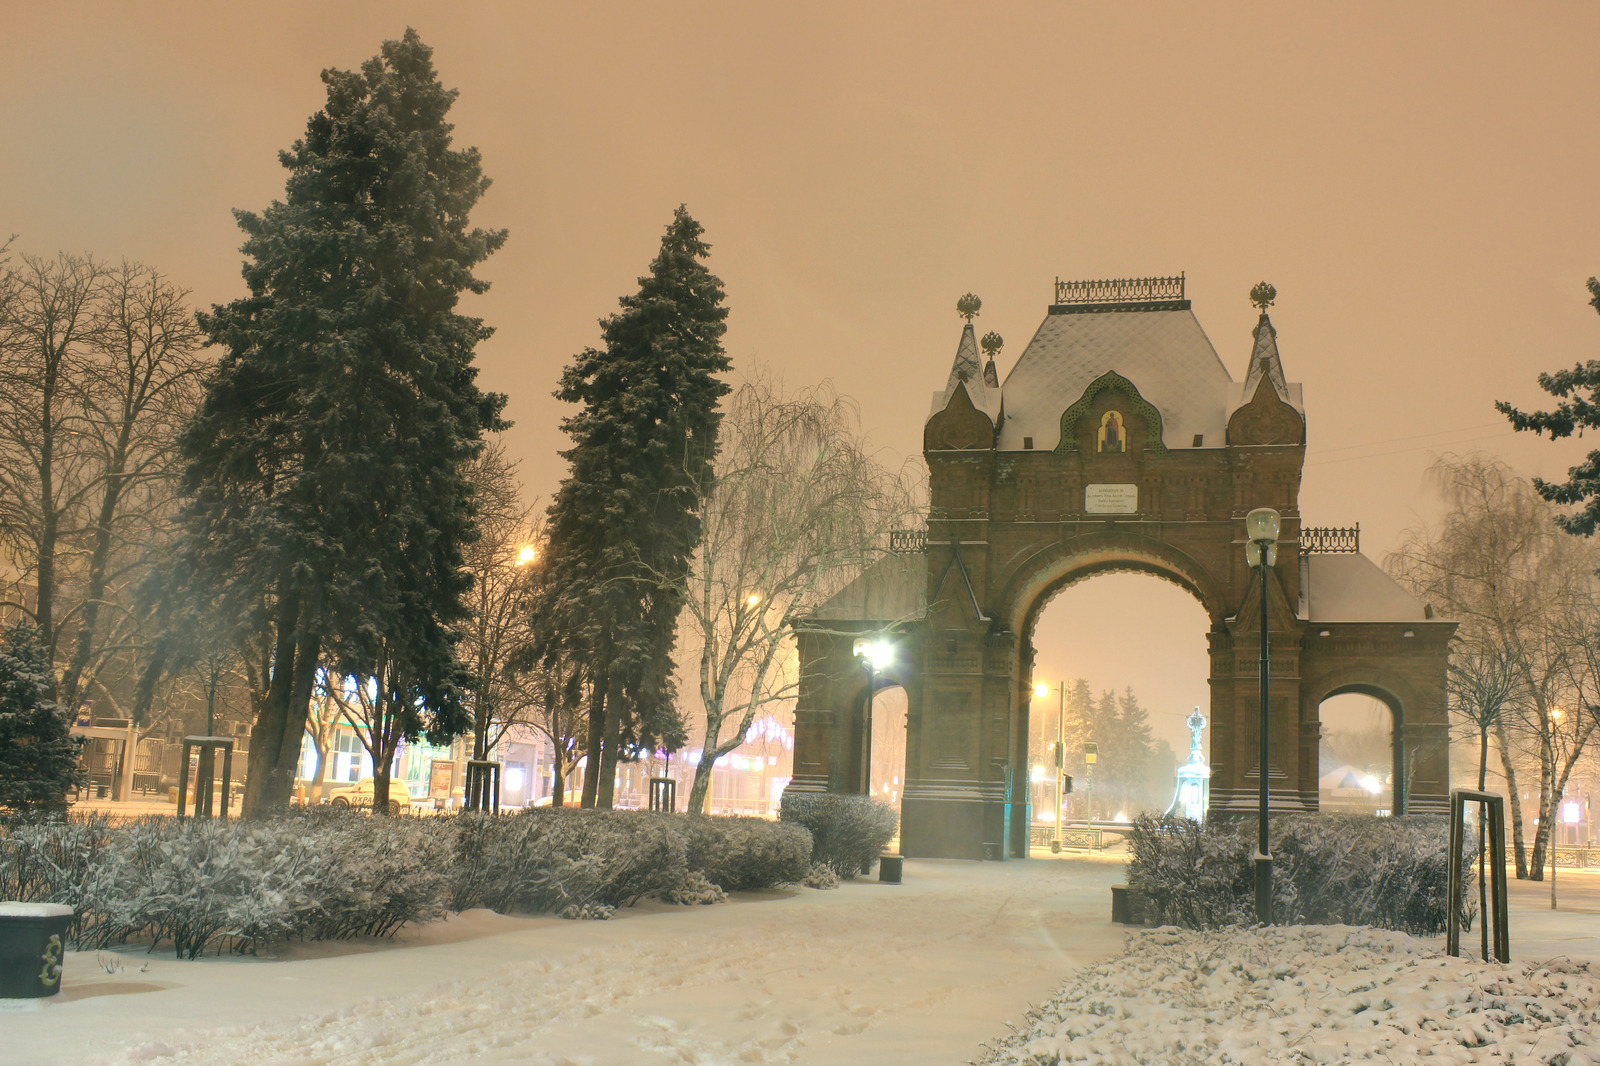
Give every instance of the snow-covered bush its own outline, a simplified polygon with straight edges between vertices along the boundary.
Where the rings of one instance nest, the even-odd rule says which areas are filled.
[[[42,814],[16,814],[0,819],[0,899],[73,905],[78,914],[71,935],[76,936],[84,916],[80,902],[81,889],[95,865],[108,833],[108,818],[100,812],[67,816],[55,811]]]
[[[444,915],[450,891],[454,833],[437,819],[405,818],[372,818],[356,810],[315,809],[276,823],[304,835],[327,861],[319,868],[316,912],[303,917],[294,935],[313,940],[342,939],[358,936],[390,936],[406,923],[432,921]]]
[[[680,883],[662,892],[660,897],[662,901],[672,904],[689,906],[708,905],[727,902],[727,893],[698,870],[688,870]]]
[[[403,924],[442,917],[449,881],[450,829],[438,832],[418,819],[373,819],[355,812],[313,812],[264,821],[227,822],[154,816],[118,824],[96,815],[9,821],[0,832],[0,886],[6,898],[69,904],[78,912],[72,938],[79,949],[98,949],[132,940],[171,944],[177,955],[192,958],[208,948],[252,952],[271,942],[292,938],[319,940],[394,933]]]
[[[151,948],[168,941],[180,957],[194,958],[208,947],[253,951],[260,944],[288,937],[296,931],[296,917],[315,910],[318,855],[308,840],[273,823],[249,826],[206,819],[178,819],[150,817],[114,829],[83,887],[79,904],[87,913],[79,948],[101,948],[134,938],[151,940]]]
[[[800,826],[750,817],[707,816],[689,815],[676,819],[686,838],[686,864],[689,870],[702,873],[707,880],[728,892],[764,890],[801,881],[809,870],[812,845],[810,834]]]
[[[814,864],[800,883],[805,887],[821,890],[830,890],[839,888],[841,883],[838,877],[829,866],[821,864]]]
[[[647,894],[666,899],[703,897],[702,883],[725,892],[768,888],[805,877],[811,841],[802,829],[752,818],[696,817],[652,812],[535,808],[507,818],[466,814],[454,820],[458,826],[452,899],[455,910],[481,905],[498,911],[561,912],[590,903],[626,907]]]
[[[647,894],[666,892],[680,884],[687,873],[684,838],[669,816],[642,812],[536,808],[508,817],[463,814],[458,819],[456,878],[452,894],[454,909],[482,906],[502,912],[558,912],[592,903],[614,907],[632,904]]]
[[[799,825],[810,831],[812,838],[811,862],[829,866],[840,878],[847,879],[869,872],[872,864],[898,831],[898,816],[889,804],[860,795],[818,794],[785,794],[781,810],[781,821]]]
[[[1279,923],[1368,925],[1433,936],[1444,930],[1448,920],[1448,824],[1444,818],[1411,815],[1397,819],[1349,815],[1281,815],[1270,822],[1274,866],[1274,917]],[[1203,827],[1183,818],[1140,818],[1130,837],[1129,888],[1143,898],[1145,922],[1208,929],[1254,922],[1254,856],[1256,824],[1251,820],[1229,822],[1216,819]],[[1459,903],[1470,922],[1471,901],[1469,893]],[[1475,844],[1468,840],[1465,858],[1475,858]]]

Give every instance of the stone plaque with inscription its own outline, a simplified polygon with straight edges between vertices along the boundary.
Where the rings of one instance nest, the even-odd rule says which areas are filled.
[[[1138,509],[1138,486],[1133,484],[1090,484],[1085,487],[1085,512],[1091,514],[1135,514]]]

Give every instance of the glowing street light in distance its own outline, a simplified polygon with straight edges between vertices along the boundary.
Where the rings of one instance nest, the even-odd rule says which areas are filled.
[[[522,547],[519,551],[516,558],[515,565],[520,566],[526,565],[534,561],[537,557],[537,549],[530,545]]]
[[[863,657],[875,670],[881,670],[893,663],[895,653],[893,644],[886,640],[881,639],[874,641],[862,639],[856,641],[853,650],[853,654]]]

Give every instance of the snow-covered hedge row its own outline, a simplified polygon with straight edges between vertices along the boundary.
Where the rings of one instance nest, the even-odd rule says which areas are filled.
[[[604,811],[541,808],[506,817],[467,815],[459,816],[452,904],[458,910],[481,905],[499,911],[579,913],[588,905],[610,908],[629,905],[648,894],[671,900],[713,900],[703,887],[708,883],[726,891],[761,889],[800,881],[807,873],[811,842],[798,828],[752,818],[698,817],[635,811]]]
[[[1413,815],[1401,818],[1325,815],[1282,815],[1271,819],[1271,844],[1274,861],[1274,917],[1279,923],[1368,925],[1426,935],[1442,933],[1447,925],[1448,825],[1444,818]],[[1213,821],[1205,826],[1180,818],[1146,818],[1136,821],[1130,839],[1129,886],[1143,901],[1145,923],[1212,929],[1254,922],[1255,821]],[[1470,919],[1471,899],[1460,901]],[[1475,855],[1475,846],[1469,841],[1466,852]]]
[[[98,818],[42,819],[11,822],[0,839],[0,884],[7,898],[65,903],[77,911],[73,939],[78,949],[97,949],[134,940],[170,944],[178,955],[193,958],[206,948],[254,951],[263,944],[290,938],[319,940],[390,934],[407,922],[423,922],[442,917],[449,880],[450,838],[417,819],[371,819],[356,812],[312,811],[265,822],[230,822],[153,816],[115,825]]]
[[[840,878],[848,879],[869,872],[873,863],[898,831],[898,816],[889,804],[863,796],[839,794],[786,794],[782,801],[781,820],[809,829],[812,840],[812,862],[828,867]]]
[[[117,823],[98,815],[17,816],[0,821],[0,899],[65,903],[75,908],[74,946],[85,951],[133,941],[170,946],[190,959],[207,949],[253,952],[264,944],[289,939],[319,940],[390,935],[407,922],[427,922],[468,907],[589,917],[604,916],[647,895],[685,904],[720,902],[728,891],[760,889],[802,881],[810,870],[811,840],[803,828],[751,818],[708,818],[624,811],[536,810],[504,817],[373,818],[359,811],[322,808],[249,823],[153,816]]]

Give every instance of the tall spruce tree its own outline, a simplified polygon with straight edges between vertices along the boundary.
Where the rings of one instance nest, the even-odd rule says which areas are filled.
[[[709,253],[701,225],[680,205],[636,294],[620,299],[621,310],[601,321],[603,346],[582,351],[564,373],[556,397],[582,407],[561,423],[574,445],[562,453],[571,466],[549,510],[546,579],[533,609],[537,645],[584,663],[589,719],[583,805],[611,807],[616,763],[625,752],[681,744],[684,734],[675,703],[672,654],[684,578],[701,531],[699,487],[705,484],[716,452],[719,399],[730,390],[718,376],[730,366],[721,344],[727,315],[722,284],[703,264]]]
[[[1600,359],[1575,364],[1574,369],[1540,374],[1537,380],[1540,387],[1561,401],[1550,411],[1522,412],[1503,400],[1495,404],[1496,410],[1507,416],[1516,430],[1547,434],[1553,441],[1600,427]],[[1533,486],[1544,499],[1559,504],[1583,505],[1574,513],[1555,516],[1556,523],[1567,532],[1591,537],[1600,526],[1600,450],[1590,451],[1584,462],[1569,469],[1566,483],[1552,483],[1534,477]],[[1587,282],[1591,305],[1600,313],[1600,278],[1592,277]]]
[[[1139,702],[1132,688],[1128,685],[1119,701],[1117,747],[1118,771],[1121,782],[1121,797],[1130,817],[1149,805],[1150,801],[1146,793],[1154,751],[1154,742],[1146,711]]]
[[[0,636],[0,808],[19,810],[65,805],[65,790],[86,783],[87,774],[81,763],[81,739],[69,735],[69,722],[51,697],[54,680],[50,664],[33,628],[15,625]]]
[[[463,466],[481,450],[484,431],[503,427],[503,395],[483,393],[475,383],[474,349],[492,330],[455,310],[461,294],[488,289],[471,271],[505,241],[505,232],[469,228],[468,214],[488,185],[476,149],[454,149],[447,114],[457,94],[437,80],[430,50],[410,28],[357,71],[324,70],[327,103],[280,162],[289,171],[285,198],[259,215],[238,210],[249,295],[199,317],[210,342],[226,350],[186,437],[185,543],[178,567],[187,590],[231,616],[271,626],[273,645],[270,687],[251,734],[244,813],[254,815],[288,803],[318,667],[369,679],[384,663],[430,712],[425,725],[438,738],[465,727],[456,688],[455,625],[464,615],[461,546],[475,535],[472,496]]]

